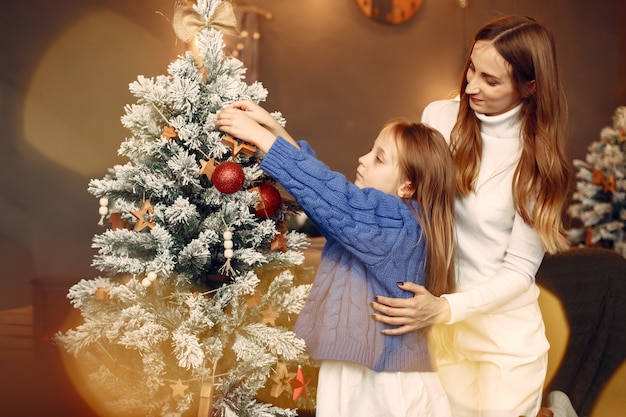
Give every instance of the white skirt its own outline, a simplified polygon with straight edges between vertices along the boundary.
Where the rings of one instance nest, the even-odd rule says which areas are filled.
[[[449,402],[436,372],[376,372],[366,367],[352,363],[335,361],[323,361],[320,367],[318,380],[316,406],[316,417],[452,417]]]

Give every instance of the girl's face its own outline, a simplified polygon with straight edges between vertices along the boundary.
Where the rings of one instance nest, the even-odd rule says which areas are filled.
[[[501,114],[510,110],[520,103],[521,97],[513,84],[510,73],[510,66],[497,51],[490,41],[480,40],[474,44],[470,59],[470,65],[466,74],[467,85],[465,91],[469,96],[470,107],[476,112],[490,116]]]
[[[406,187],[410,186],[410,182],[401,175],[400,168],[398,162],[398,149],[394,138],[387,132],[383,130],[378,136],[370,152],[360,157],[358,161],[359,163],[356,174],[356,179],[354,183],[360,188],[374,188],[386,193],[396,195],[401,198],[405,197]]]

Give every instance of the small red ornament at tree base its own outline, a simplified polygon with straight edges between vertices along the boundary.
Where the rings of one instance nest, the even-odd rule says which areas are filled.
[[[537,415],[537,417],[554,417],[554,414],[550,409],[542,407]]]
[[[225,194],[231,194],[240,190],[244,184],[245,176],[243,169],[236,162],[228,161],[219,164],[215,169],[211,177],[211,180],[216,188],[221,192]]]
[[[280,207],[281,203],[281,198],[280,193],[272,184],[264,183],[255,188],[259,195],[255,209],[255,215],[261,218],[268,218],[274,215]]]
[[[300,365],[298,365],[298,369],[296,373],[296,378],[289,381],[289,382],[293,389],[293,401],[295,401],[300,397],[304,397],[302,398],[308,399],[307,386],[311,380],[311,379],[304,376],[302,369]]]

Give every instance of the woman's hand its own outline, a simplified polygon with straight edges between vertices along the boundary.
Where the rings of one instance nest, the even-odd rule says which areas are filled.
[[[374,320],[387,324],[395,326],[395,328],[382,330],[382,333],[386,335],[400,335],[421,329],[436,323],[446,322],[450,320],[450,311],[448,303],[446,299],[432,295],[425,287],[409,282],[399,284],[400,288],[414,293],[414,297],[410,298],[393,298],[377,296],[375,301],[371,303],[372,308],[376,311],[373,315]]]

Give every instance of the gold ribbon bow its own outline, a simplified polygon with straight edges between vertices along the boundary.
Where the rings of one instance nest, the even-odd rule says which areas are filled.
[[[175,9],[173,20],[173,27],[177,37],[186,43],[190,43],[202,29],[210,27],[217,29],[228,35],[239,35],[236,18],[232,4],[228,1],[223,1],[215,8],[214,12],[210,18],[206,19],[202,16],[190,5],[181,5]]]

